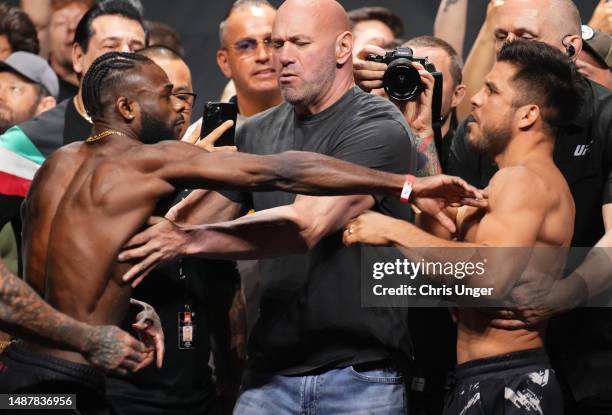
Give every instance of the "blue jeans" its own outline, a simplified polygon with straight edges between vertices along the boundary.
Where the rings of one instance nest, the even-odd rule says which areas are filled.
[[[234,415],[251,415],[255,414],[276,415],[343,415],[407,415],[406,392],[402,376],[392,369],[378,369],[358,372],[352,366],[341,369],[334,369],[321,374],[309,376],[294,376],[266,375],[250,372],[245,373],[240,395],[234,409]]]

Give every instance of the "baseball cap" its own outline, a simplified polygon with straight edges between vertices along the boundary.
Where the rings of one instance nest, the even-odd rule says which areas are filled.
[[[612,70],[612,36],[598,29],[593,29],[586,25],[582,25],[582,36],[584,48],[593,54],[595,58],[610,69]]]
[[[59,82],[57,76],[46,60],[37,55],[27,52],[19,51],[11,54],[5,61],[0,61],[0,71],[8,69],[24,77],[30,81],[44,87],[53,96],[57,98],[59,91]]]

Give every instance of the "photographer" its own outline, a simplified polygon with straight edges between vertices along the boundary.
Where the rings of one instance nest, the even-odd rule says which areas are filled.
[[[442,81],[440,102],[435,104],[433,86],[427,82],[426,78],[434,79],[428,71],[421,73],[423,83],[425,90],[416,99],[408,101],[400,101],[391,99],[402,112],[410,126],[417,136],[417,149],[427,157],[427,163],[424,168],[419,169],[419,173],[423,175],[437,174],[445,170],[448,158],[448,154],[453,134],[457,124],[455,109],[462,101],[465,95],[465,86],[461,83],[462,79],[461,70],[461,59],[450,45],[441,39],[429,36],[421,36],[404,43],[401,48],[411,48],[414,57],[420,58],[424,57],[435,66],[435,70],[442,74]],[[353,65],[356,82],[362,89],[369,91],[383,87],[383,78],[387,68],[386,64],[365,59],[370,55],[385,56],[385,50],[373,45],[366,45],[359,53]],[[440,131],[437,137],[433,141],[434,132],[431,128],[432,122],[432,106],[438,106],[435,112],[439,114],[439,125]],[[415,68],[424,69],[421,64],[414,62]]]
[[[409,325],[413,338],[415,357],[411,370],[412,379],[410,408],[412,412],[433,414],[442,413],[447,375],[452,371],[456,362],[456,353],[454,345],[456,341],[456,326],[447,310],[435,308],[428,309],[414,308],[409,315]],[[405,42],[401,47],[411,47],[415,56],[427,58],[443,76],[441,107],[441,139],[436,140],[436,149],[443,173],[447,167],[449,150],[457,124],[456,108],[465,97],[465,87],[462,83],[462,60],[447,42],[431,36],[421,36]],[[381,87],[384,71],[377,71],[378,63],[359,59],[354,65],[355,75],[361,88]],[[365,58],[368,53],[382,53],[382,49],[369,46],[359,55]],[[432,105],[426,102],[423,109],[430,109]],[[430,330],[432,325],[439,329]],[[374,70],[371,74],[368,70]]]

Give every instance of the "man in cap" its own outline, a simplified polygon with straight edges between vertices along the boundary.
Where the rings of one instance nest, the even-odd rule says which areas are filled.
[[[5,60],[0,62],[0,133],[3,133],[11,127],[28,120],[49,109],[55,107],[59,87],[57,77],[47,62],[39,56],[32,53],[20,51],[12,54]],[[15,158],[20,158],[19,154],[9,153],[4,147],[0,145],[0,159],[9,156],[3,165],[7,166],[0,174],[0,186],[9,194],[13,194],[20,185],[20,172],[17,167]],[[17,251],[12,230],[6,226],[0,235],[0,252],[3,258],[7,257],[8,262],[14,265],[13,271],[17,272]],[[20,227],[16,222],[13,226],[18,234]]]
[[[56,105],[56,99],[59,89],[57,77],[48,63],[37,55],[27,52],[20,51],[12,54],[4,61],[0,61],[0,133],[3,133],[11,127],[32,118]]]

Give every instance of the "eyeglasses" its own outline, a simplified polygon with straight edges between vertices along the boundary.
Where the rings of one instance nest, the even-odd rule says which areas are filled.
[[[189,92],[176,92],[171,94],[173,96],[183,102],[187,105],[192,108],[194,104],[197,97],[197,94]]]
[[[246,55],[254,53],[257,50],[260,43],[262,44],[265,50],[269,50],[271,47],[271,37],[266,37],[265,39],[261,40],[250,38],[240,40],[235,43],[232,47],[238,54],[242,55]]]

